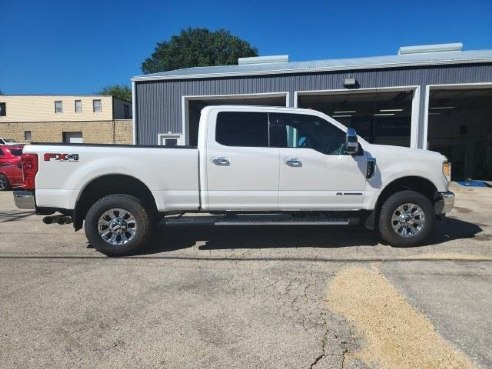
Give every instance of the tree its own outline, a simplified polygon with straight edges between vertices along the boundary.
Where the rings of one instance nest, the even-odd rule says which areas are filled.
[[[228,65],[236,64],[239,57],[250,57],[258,55],[257,49],[238,37],[230,34],[230,32],[222,29],[212,32],[204,28],[188,28],[181,31],[181,34],[172,36],[170,40],[158,43],[153,54],[142,63],[142,72],[149,73],[201,66]]]
[[[104,87],[101,91],[96,94],[101,95],[110,95],[116,98],[126,101],[131,102],[132,100],[132,91],[130,87],[126,85],[122,85],[114,84],[116,85],[112,85]]]

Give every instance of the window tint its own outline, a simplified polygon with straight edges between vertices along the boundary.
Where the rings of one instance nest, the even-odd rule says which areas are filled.
[[[345,133],[335,126],[321,118],[309,115],[276,113],[269,114],[271,141],[272,146],[278,147],[299,148],[310,148],[327,155],[339,155],[344,153]]]
[[[216,141],[222,145],[231,146],[254,147],[268,147],[268,117],[267,113],[246,112],[220,112],[217,117],[216,132]]]

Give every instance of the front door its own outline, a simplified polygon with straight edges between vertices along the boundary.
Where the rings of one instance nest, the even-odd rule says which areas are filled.
[[[270,148],[269,143],[268,114],[264,112],[251,112],[223,111],[218,113],[214,125],[212,116],[208,127],[206,155],[206,182],[203,187],[203,209],[208,210],[243,210],[247,211],[262,210],[274,210],[278,206],[279,148]]]
[[[279,164],[279,210],[347,210],[360,209],[365,193],[367,162],[367,156],[363,151],[358,155],[349,155],[344,153],[345,133],[340,129],[329,122],[317,116],[312,115],[292,114],[270,114],[271,134],[275,135],[280,147]]]

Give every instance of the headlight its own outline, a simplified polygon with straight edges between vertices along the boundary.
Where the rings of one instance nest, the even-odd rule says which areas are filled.
[[[444,177],[445,175],[450,182],[451,176],[451,171],[452,169],[451,162],[447,161],[445,162],[443,162],[443,165],[442,170],[444,175]]]

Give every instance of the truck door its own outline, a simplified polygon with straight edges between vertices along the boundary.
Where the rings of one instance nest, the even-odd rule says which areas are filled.
[[[365,153],[353,156],[344,153],[345,134],[342,130],[320,117],[313,115],[278,113],[270,113],[269,117],[272,137],[279,143],[280,148],[279,165],[279,210],[341,210],[360,209],[365,193],[367,158]]]
[[[201,166],[207,172],[202,174],[202,207],[206,210],[277,210],[278,201],[279,148],[269,147],[268,112],[255,112],[221,111],[211,113],[208,120],[206,146],[205,154],[206,164]]]

